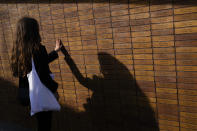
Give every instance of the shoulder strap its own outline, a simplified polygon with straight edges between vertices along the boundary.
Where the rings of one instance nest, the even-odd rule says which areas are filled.
[[[33,60],[33,56],[32,58],[32,70],[35,69],[34,61]]]

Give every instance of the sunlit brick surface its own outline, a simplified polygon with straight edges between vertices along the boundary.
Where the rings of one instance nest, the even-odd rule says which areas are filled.
[[[62,111],[54,113],[53,126],[53,131],[155,131],[193,131],[197,130],[197,58],[197,4],[196,0],[130,0],[88,0],[74,1],[68,0],[63,2],[59,1],[50,2],[46,1],[28,2],[5,1],[0,3],[0,75],[2,83],[0,86],[0,121],[4,121],[16,123],[28,127],[32,128],[36,126],[35,120],[30,118],[28,113],[28,109],[21,106],[16,102],[18,79],[12,77],[11,71],[9,67],[12,45],[15,35],[16,22],[21,17],[27,15],[35,18],[39,23],[42,40],[42,44],[46,46],[48,52],[52,51],[55,46],[55,39],[60,38],[71,56],[76,66],[73,73],[64,59],[64,55],[59,51],[59,58],[50,64],[51,71],[55,74],[55,79],[59,85],[58,91],[60,96],[59,102],[62,104]]]

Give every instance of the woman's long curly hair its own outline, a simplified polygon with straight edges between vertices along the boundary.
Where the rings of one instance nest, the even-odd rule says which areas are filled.
[[[16,38],[13,44],[12,50],[11,61],[11,69],[13,73],[13,76],[17,77],[24,76],[31,71],[32,67],[31,63],[31,59],[34,51],[38,51],[41,44],[41,38],[39,32],[39,26],[37,20],[33,19],[35,18],[26,17],[26,16],[22,18],[17,22],[16,33]]]

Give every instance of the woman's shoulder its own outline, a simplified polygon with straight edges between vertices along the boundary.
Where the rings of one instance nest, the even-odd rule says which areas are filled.
[[[40,45],[38,49],[33,51],[34,53],[34,55],[41,55],[39,54],[44,52],[45,54],[46,50],[46,49],[44,45]]]
[[[45,46],[41,44],[40,46],[40,50],[46,50],[46,47]]]

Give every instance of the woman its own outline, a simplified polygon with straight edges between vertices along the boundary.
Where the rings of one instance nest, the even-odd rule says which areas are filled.
[[[28,88],[29,86],[28,82],[27,75],[32,69],[31,61],[32,55],[34,61],[35,67],[38,75],[42,83],[50,90],[54,93],[56,92],[58,87],[58,83],[53,80],[50,75],[51,72],[48,65],[49,63],[58,58],[58,53],[57,53],[60,49],[62,45],[61,46],[60,40],[56,40],[56,46],[54,50],[48,54],[47,53],[46,48],[41,43],[41,38],[39,32],[39,27],[38,23],[35,19],[28,17],[23,17],[17,22],[16,33],[16,39],[13,45],[12,51],[11,62],[11,67],[13,74],[14,77],[19,77],[19,88]],[[50,131],[51,127],[52,112],[50,111],[46,111],[44,112],[40,112],[35,114],[38,124],[38,131],[44,130],[49,131]]]

